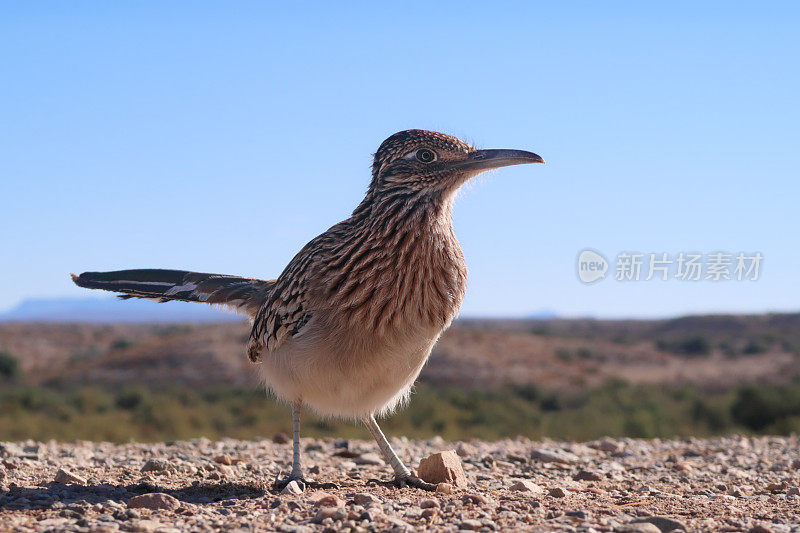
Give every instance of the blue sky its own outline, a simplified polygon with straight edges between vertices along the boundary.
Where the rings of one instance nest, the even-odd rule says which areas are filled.
[[[411,127],[451,132],[484,148],[522,148],[542,154],[548,165],[506,168],[477,179],[456,201],[455,224],[470,270],[465,316],[522,316],[547,308],[564,315],[663,316],[699,312],[752,312],[799,309],[798,169],[800,75],[800,8],[794,3],[640,3],[400,3],[387,7],[372,3],[324,4],[320,3],[2,2],[0,22],[0,245],[0,311],[30,297],[85,296],[68,281],[68,272],[143,267],[160,267],[274,278],[304,243],[352,211],[369,181],[370,155],[390,133]],[[576,278],[576,256],[586,247],[612,258],[620,252],[762,252],[761,278],[756,282],[604,281],[586,286]]]

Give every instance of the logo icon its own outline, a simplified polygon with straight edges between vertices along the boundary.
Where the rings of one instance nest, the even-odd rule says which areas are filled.
[[[608,270],[609,266],[608,262],[604,256],[594,250],[586,249],[580,252],[577,261],[577,269],[578,277],[582,283],[590,284],[598,281],[604,279]]]

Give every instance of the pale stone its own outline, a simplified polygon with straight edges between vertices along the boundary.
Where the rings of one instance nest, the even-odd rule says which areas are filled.
[[[441,483],[445,482],[458,487],[466,487],[468,483],[467,479],[462,467],[461,460],[455,450],[442,451],[421,460],[419,465],[418,474],[421,479],[430,483]]]

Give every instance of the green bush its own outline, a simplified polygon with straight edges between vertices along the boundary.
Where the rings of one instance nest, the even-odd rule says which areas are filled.
[[[786,386],[774,387],[751,385],[739,389],[731,406],[731,413],[735,422],[745,427],[755,431],[767,430],[785,423],[787,419],[800,416],[800,386]]]
[[[768,350],[768,345],[764,341],[757,339],[752,339],[743,347],[742,353],[748,355],[753,355],[763,353]]]
[[[118,408],[125,410],[132,410],[138,407],[143,403],[144,397],[143,392],[137,389],[123,389],[116,395],[115,404]]]
[[[702,335],[697,335],[679,339],[660,339],[656,341],[656,346],[659,350],[666,351],[682,355],[693,356],[701,356],[710,355],[712,350],[712,343],[708,338]]]
[[[124,337],[120,337],[112,341],[109,347],[113,350],[121,350],[129,347],[134,345],[134,342]]]
[[[712,393],[687,385],[676,387],[628,384],[619,380],[581,391],[552,391],[531,384],[484,392],[419,385],[407,406],[381,423],[386,433],[424,439],[438,434],[449,440],[474,438],[491,439],[519,436],[587,441],[604,435],[649,438],[691,435],[702,436],[740,432],[783,434],[800,431],[800,378],[794,384],[779,386],[747,386],[724,393]],[[115,390],[109,387],[48,388],[10,384],[0,387],[0,423],[4,439],[76,439],[121,441],[164,441],[205,436],[209,438],[253,438],[292,430],[288,406],[265,398],[263,390],[231,387],[217,387],[208,389],[128,387]],[[341,438],[370,438],[358,423],[320,418],[309,412],[303,415],[303,436],[335,436]]]
[[[7,352],[0,352],[0,377],[8,380],[15,379],[20,376],[20,369],[18,360]]]

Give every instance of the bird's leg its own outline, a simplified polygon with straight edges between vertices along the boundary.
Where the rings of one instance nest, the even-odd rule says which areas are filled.
[[[430,491],[436,491],[436,485],[428,483],[417,477],[412,475],[410,471],[402,462],[382,432],[373,415],[362,418],[362,420],[373,436],[377,443],[384,458],[391,466],[394,472],[395,477],[392,483],[399,488],[410,486]]]
[[[302,490],[307,483],[303,476],[301,464],[300,435],[300,415],[302,400],[295,400],[292,404],[293,443],[293,450],[292,467],[289,476],[280,480],[275,480],[275,488],[282,489],[292,481],[297,481],[301,486]]]
[[[301,455],[300,444],[300,420],[301,402],[298,400],[292,403],[293,444],[293,454],[292,467],[290,477],[297,479],[302,479]]]
[[[296,481],[303,491],[307,487],[333,489],[338,487],[333,483],[318,483],[304,478],[301,463],[300,436],[300,416],[302,404],[302,400],[295,400],[292,404],[293,444],[293,449],[292,466],[290,474],[286,477],[282,479],[276,479],[273,487],[279,490],[285,488],[291,481]]]

